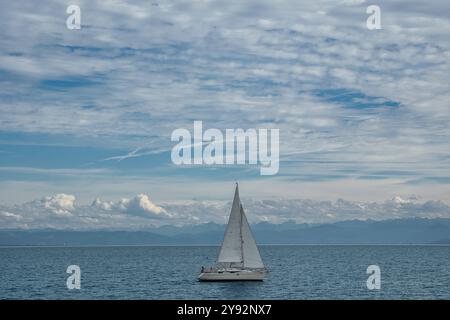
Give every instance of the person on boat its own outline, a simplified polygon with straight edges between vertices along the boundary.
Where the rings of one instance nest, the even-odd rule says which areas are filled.
[[[201,273],[204,273],[204,266],[202,266],[201,269]]]

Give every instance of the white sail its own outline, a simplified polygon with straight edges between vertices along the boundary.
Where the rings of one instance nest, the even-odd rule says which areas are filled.
[[[231,212],[219,256],[218,261],[219,263],[231,265],[232,264],[242,264],[243,260],[242,244],[241,235],[241,226],[242,218],[240,210],[241,205],[239,197],[238,186],[236,186]]]
[[[218,260],[218,263],[225,265],[227,267],[261,268],[265,268],[261,258],[261,257],[240,201],[238,187],[236,184],[236,188],[232,208]]]
[[[249,225],[242,206],[241,207],[241,215],[242,223],[241,232],[242,236],[243,260],[243,264],[245,268],[265,268],[263,263],[257,246],[253,236]]]

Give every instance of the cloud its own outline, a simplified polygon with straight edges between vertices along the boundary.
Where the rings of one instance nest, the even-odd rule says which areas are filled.
[[[150,214],[155,217],[160,216],[168,216],[167,212],[162,208],[156,205],[150,201],[147,195],[143,194],[139,194],[132,199],[123,203],[126,208],[126,211],[131,214],[145,215]]]
[[[139,230],[164,225],[186,225],[213,222],[225,225],[229,216],[231,205],[231,201],[203,201],[193,200],[174,203],[163,203],[157,205],[146,195],[140,194],[130,199],[125,198],[117,201],[103,201],[98,198],[89,205],[77,205],[73,195],[59,194],[19,205],[0,206],[0,224],[2,229],[20,228],[25,229],[40,229],[44,228],[85,230],[90,229],[129,230]],[[336,201],[323,201],[307,199],[282,199],[258,200],[247,198],[243,199],[244,208],[251,223],[263,222],[280,223],[291,221],[298,223],[329,223],[348,220],[378,220],[412,218],[450,218],[450,207],[442,201],[421,201],[415,196],[406,197],[396,196],[390,200],[379,202],[371,202],[351,201],[340,199]]]
[[[171,216],[166,210],[155,204],[151,201],[147,195],[143,194],[139,194],[131,199],[124,198],[117,202],[107,201],[102,201],[99,197],[94,201],[91,206],[92,207],[106,211],[116,211],[123,212],[128,214],[142,217],[155,218],[170,218]]]
[[[441,201],[428,201],[422,202],[409,199],[405,199],[397,196],[392,199],[382,202],[370,202],[350,201],[339,199],[336,201],[321,201],[304,199],[282,200],[252,201],[249,204],[249,214],[254,214],[254,221],[269,221],[275,223],[290,221],[295,221],[299,223],[327,223],[339,221],[356,219],[363,220],[371,219],[378,220],[409,218],[450,218],[450,207]]]
[[[113,209],[115,205],[113,202],[109,201],[103,201],[99,198],[97,198],[92,202],[91,207],[96,208],[102,210],[109,211],[113,210]]]
[[[160,187],[169,189],[168,179],[176,170],[163,152],[171,149],[170,133],[177,128],[191,128],[193,120],[203,120],[205,126],[219,129],[268,127],[280,129],[280,175],[286,180],[335,181],[340,178],[360,179],[389,190],[395,187],[399,193],[413,185],[431,194],[448,194],[450,118],[449,108],[450,36],[449,2],[435,0],[426,4],[417,0],[380,2],[382,13],[382,31],[365,29],[367,1],[361,1],[212,1],[178,1],[154,4],[147,1],[133,1],[132,5],[119,1],[79,1],[82,9],[82,30],[72,31],[65,29],[65,6],[55,0],[41,7],[30,1],[1,2],[0,21],[6,36],[0,38],[0,132],[61,137],[60,145],[79,144],[66,137],[84,137],[82,145],[91,147],[93,140],[100,139],[102,148],[121,148],[92,160],[107,166],[121,167],[121,172],[91,172],[81,169],[67,173],[63,169],[47,168],[34,168],[33,172],[56,174],[76,176],[78,172],[97,177],[101,173],[110,178],[117,174],[125,185],[133,185],[133,192],[139,192],[135,176],[162,176]],[[32,174],[31,169],[12,169],[13,165],[25,168],[31,164],[16,164],[18,157],[13,157],[2,172],[10,173],[1,184],[16,185],[16,190],[2,191],[3,199],[27,192],[22,187]],[[88,189],[107,194],[111,181],[90,178],[84,184],[66,180],[69,191],[78,194]],[[137,174],[131,168],[141,157],[159,154],[161,163],[151,164]],[[279,194],[299,189],[299,183],[277,184]],[[136,199],[135,213],[158,216],[155,212],[143,210]],[[372,190],[368,187],[356,191],[369,197]],[[71,213],[67,208],[52,208],[49,212],[57,211]],[[27,144],[27,138],[15,138],[18,144]],[[35,187],[29,194],[40,194],[41,188]],[[201,218],[197,212],[192,212],[192,220]],[[208,191],[208,185],[194,193]],[[53,190],[61,190],[61,185],[53,185]],[[39,143],[50,144],[44,137]],[[105,196],[115,198],[117,192]]]
[[[244,199],[243,204],[246,213],[252,223],[262,222],[279,223],[290,221],[298,223],[330,223],[340,221],[359,219],[360,220],[379,220],[409,218],[450,218],[450,206],[440,201],[420,201],[413,197],[404,197],[396,196],[392,199],[380,202],[373,202],[351,201],[340,199],[336,201],[324,201],[308,199],[278,199],[264,200]],[[212,221],[218,223],[226,223],[231,206],[231,202],[203,201],[195,201],[181,205],[166,205],[165,208],[180,217],[190,218],[188,223],[195,223]],[[191,218],[196,217],[198,221]]]
[[[71,195],[63,194],[57,194],[53,196],[48,196],[42,199],[41,199],[40,203],[45,210],[49,210],[55,214],[64,216],[66,215],[70,216],[72,211],[74,210],[75,196]]]
[[[23,219],[23,217],[21,215],[5,211],[0,211],[0,216],[1,216],[6,219],[10,219],[18,221],[19,220]]]
[[[134,150],[130,152],[125,155],[109,157],[105,159],[101,160],[104,161],[115,160],[120,161],[131,158],[136,157],[142,156],[141,155],[139,152],[142,148],[139,147]]]
[[[171,223],[165,220],[172,220],[172,215],[163,208],[151,201],[148,196],[144,194],[140,194],[130,199],[124,198],[117,201],[103,201],[99,198],[95,199],[91,205],[76,204],[76,197],[72,195],[60,193],[55,195],[43,197],[43,198],[21,204],[11,205],[0,205],[0,228],[5,229],[17,228],[26,229],[40,229],[44,228],[59,229],[75,229],[79,230],[92,229],[137,229],[154,226],[156,224]]]
[[[108,169],[100,168],[86,168],[82,169],[76,168],[63,168],[65,169],[57,168],[44,168],[22,167],[10,167],[2,166],[0,168],[0,172],[18,173],[33,174],[44,174],[65,175],[70,176],[91,175],[108,173],[109,171]]]

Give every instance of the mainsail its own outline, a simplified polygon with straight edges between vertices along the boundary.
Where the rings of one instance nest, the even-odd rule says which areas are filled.
[[[239,197],[238,185],[236,183],[236,188],[232,206],[231,212],[217,263],[227,266],[225,267],[241,267],[255,269],[264,267],[261,257],[246,217]]]

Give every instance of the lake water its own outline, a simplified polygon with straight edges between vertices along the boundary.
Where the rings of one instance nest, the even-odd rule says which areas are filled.
[[[0,248],[0,299],[7,299],[450,299],[450,246],[260,246],[261,256],[271,272],[265,282],[244,282],[206,283],[197,281],[197,276],[201,267],[213,264],[220,248],[211,246],[191,247],[136,247],[28,247]],[[381,269],[381,290],[368,290],[366,284],[368,276],[365,271],[369,265],[378,265]],[[68,265],[78,265],[81,269],[81,290],[68,290],[66,284]]]

